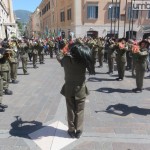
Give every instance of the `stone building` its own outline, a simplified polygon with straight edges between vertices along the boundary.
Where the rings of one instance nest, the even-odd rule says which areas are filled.
[[[17,26],[15,22],[15,19],[13,11],[12,0],[1,0],[0,3],[0,38],[4,39],[5,38],[17,37]]]
[[[140,39],[141,37],[150,35],[150,11],[142,11],[136,10],[132,11],[131,6],[131,0],[75,0],[43,0],[39,6],[40,14],[39,12],[40,18],[40,23],[41,33],[43,37],[56,36],[62,35],[64,37],[68,37],[73,34],[75,37],[94,36],[113,36],[120,37],[135,38]]]
[[[39,16],[40,11],[38,7],[37,7],[35,11],[31,14],[30,19],[26,27],[26,29],[25,36],[29,38],[34,38],[35,39],[41,37],[41,33],[40,30],[41,32],[40,25],[40,14]]]

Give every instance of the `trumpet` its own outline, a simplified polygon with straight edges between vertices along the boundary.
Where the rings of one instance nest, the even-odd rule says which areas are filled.
[[[134,54],[139,52],[140,51],[140,47],[137,45],[132,45],[132,53],[134,53]]]
[[[6,51],[4,55],[6,58],[10,59],[12,57],[12,53],[11,49],[6,49]]]

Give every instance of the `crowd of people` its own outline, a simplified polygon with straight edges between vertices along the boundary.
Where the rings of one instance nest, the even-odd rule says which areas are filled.
[[[3,111],[9,106],[2,104],[2,99],[3,95],[12,95],[13,91],[9,90],[9,84],[11,83],[16,84],[20,81],[17,80],[17,72],[20,62],[22,62],[23,75],[29,75],[27,68],[28,61],[33,62],[33,68],[38,69],[37,62],[39,59],[40,64],[44,64],[44,59],[45,55],[49,55],[52,59],[55,53],[57,59],[61,64],[64,68],[65,76],[65,83],[62,88],[61,92],[66,98],[67,109],[68,117],[68,128],[69,126],[68,134],[72,137],[80,138],[83,130],[83,117],[85,101],[86,96],[89,93],[85,83],[86,68],[89,72],[89,74],[95,74],[95,68],[97,60],[100,65],[97,67],[102,68],[104,62],[108,64],[108,70],[107,74],[113,75],[114,71],[114,66],[117,65],[118,74],[118,78],[116,78],[116,81],[121,81],[124,79],[126,70],[131,70],[132,74],[131,75],[136,78],[136,88],[131,91],[138,93],[142,92],[143,88],[143,82],[144,76],[146,71],[150,71],[149,65],[150,59],[150,37],[139,41],[133,39],[127,40],[124,38],[119,39],[113,38],[105,38],[101,37],[99,38],[83,37],[85,38],[67,39],[58,38],[46,39],[25,39],[19,40],[15,39],[7,40],[9,39],[0,40],[0,110]]]
[[[118,78],[116,78],[116,81],[122,81],[125,76],[125,70],[132,70],[132,76],[136,78],[136,88],[131,91],[138,93],[142,92],[143,88],[143,81],[146,70],[149,70],[149,50],[150,38],[141,40],[138,42],[134,40],[130,40],[128,41],[124,38],[118,39],[112,38],[108,39],[102,38],[78,38],[73,41],[71,40],[67,42],[61,50],[62,54],[58,55],[57,58],[60,63],[63,68],[64,66],[65,82],[60,93],[65,96],[66,100],[67,111],[68,121],[68,133],[71,138],[79,138],[82,134],[83,130],[83,126],[84,110],[86,96],[90,93],[89,92],[85,82],[86,76],[86,68],[89,72],[89,74],[94,75],[95,73],[95,67],[98,58],[99,66],[102,69],[104,61],[108,62],[108,74],[112,75],[114,71],[114,65],[116,61],[118,73]]]
[[[9,39],[3,39],[5,40],[0,39],[0,111],[5,111],[5,107],[6,109],[8,106],[3,104],[2,102],[2,98],[4,94],[7,95],[12,95],[13,93],[13,91],[9,90],[9,85],[10,83],[14,84],[18,84],[19,82],[17,79],[17,71],[19,67],[19,64],[22,63],[22,68],[24,76],[25,75],[29,75],[27,67],[28,61],[32,62],[33,64],[33,68],[36,69],[38,68],[37,63],[38,59],[40,64],[44,64],[44,55],[50,54],[50,58],[53,58],[53,53],[57,51],[55,48],[57,47],[56,42],[53,41],[55,40],[47,40],[49,41],[44,40],[22,39],[23,40],[13,39],[7,40]]]

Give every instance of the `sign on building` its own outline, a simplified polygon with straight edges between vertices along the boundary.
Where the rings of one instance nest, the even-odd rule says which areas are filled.
[[[150,10],[150,0],[132,0],[132,10]]]

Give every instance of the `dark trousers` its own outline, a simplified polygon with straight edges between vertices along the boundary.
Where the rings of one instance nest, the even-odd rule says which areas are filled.
[[[113,73],[114,69],[114,64],[115,58],[111,57],[108,57],[108,65],[109,71],[107,72],[112,73]]]
[[[143,87],[143,81],[146,69],[146,63],[136,63],[136,84],[138,89],[142,89]]]
[[[76,131],[74,130],[79,131],[77,130],[83,131],[83,126],[84,114],[85,98],[78,100],[75,99],[75,97],[70,97],[72,98],[66,98],[67,111],[68,125],[69,131]]]
[[[103,66],[104,56],[104,51],[102,50],[103,51],[98,51],[98,54],[99,66]]]
[[[24,74],[27,73],[27,63],[28,59],[27,58],[23,58],[21,59],[22,61],[22,66]]]
[[[29,59],[29,61],[32,61],[32,53],[28,53]]]
[[[38,55],[37,54],[33,54],[33,67],[34,67],[38,66],[36,65],[37,63],[37,59]]]
[[[39,60],[40,64],[44,62],[44,54],[40,54],[39,56]]]
[[[123,79],[125,74],[125,66],[126,62],[118,61],[116,61],[117,63],[118,74],[119,78]]]
[[[16,63],[11,63],[10,66],[10,70],[11,80],[16,80],[17,78],[17,72],[18,64]]]
[[[2,102],[3,90],[3,80],[1,76],[0,77],[0,105]]]
[[[10,72],[8,71],[2,71],[4,72],[0,72],[2,78],[3,84],[3,88],[4,90],[8,89],[10,80]]]

